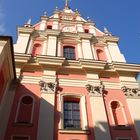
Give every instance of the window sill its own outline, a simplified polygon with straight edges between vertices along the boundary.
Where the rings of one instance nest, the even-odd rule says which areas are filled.
[[[118,130],[130,130],[132,128],[128,125],[117,125],[113,127],[115,128],[113,129]]]
[[[59,133],[65,134],[63,133],[68,134],[90,134],[90,131],[88,130],[78,130],[74,129],[76,130],[72,129],[59,129]]]
[[[32,127],[34,125],[31,123],[23,123],[17,122],[12,124],[14,125],[12,126],[22,126],[25,127],[23,126],[28,127]]]

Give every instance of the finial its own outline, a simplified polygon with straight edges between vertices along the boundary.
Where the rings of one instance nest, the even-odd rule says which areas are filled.
[[[32,26],[31,23],[31,18],[27,19],[29,20],[24,24],[24,27],[31,27]]]
[[[76,14],[79,14],[79,12],[77,8],[75,11]]]
[[[47,12],[45,10],[44,15],[46,18],[47,16]]]
[[[65,8],[68,8],[68,0],[65,0]]]
[[[55,10],[58,11],[59,10],[57,6],[56,6]]]
[[[104,31],[105,35],[110,36],[111,36],[111,31],[110,33],[106,27],[104,27]]]
[[[56,7],[54,11],[55,13],[58,12],[59,12],[59,10],[57,6]]]
[[[27,24],[31,25],[31,18],[27,21],[26,25]]]
[[[65,8],[68,9],[69,8],[68,3],[68,1],[72,1],[70,0],[65,0]]]
[[[87,19],[88,22],[92,22],[91,18],[88,16]]]

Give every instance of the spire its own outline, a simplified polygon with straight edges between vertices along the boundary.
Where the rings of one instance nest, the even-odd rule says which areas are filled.
[[[24,27],[31,27],[32,26],[31,22],[31,18],[27,19],[29,20],[24,24]]]
[[[69,9],[68,1],[71,1],[69,0],[65,0],[65,8],[68,9]]]
[[[65,8],[68,8],[68,0],[65,0]]]

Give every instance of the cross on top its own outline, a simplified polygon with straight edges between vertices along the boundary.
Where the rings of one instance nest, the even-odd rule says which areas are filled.
[[[65,0],[65,7],[68,7],[68,2],[72,0]]]

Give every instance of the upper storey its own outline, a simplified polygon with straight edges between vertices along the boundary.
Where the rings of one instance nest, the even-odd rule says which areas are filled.
[[[121,53],[118,47],[118,42],[119,38],[111,35],[105,28],[104,32],[103,32],[96,28],[94,22],[93,22],[88,18],[87,20],[83,19],[77,9],[75,12],[71,10],[68,6],[69,5],[65,5],[64,9],[61,12],[57,7],[55,10],[53,15],[49,17],[48,17],[46,13],[44,13],[43,17],[42,15],[39,22],[32,26],[30,20],[22,27],[18,27],[18,38],[17,43],[15,46],[15,52],[17,53],[21,53],[32,54],[33,56],[42,55],[55,56],[59,57],[63,57],[67,59],[77,60],[81,58],[84,59],[90,59],[110,62],[114,61],[119,62],[125,62],[125,58],[124,57]]]
[[[88,18],[86,22],[86,20],[82,18],[77,9],[76,10],[74,13],[70,8],[66,7],[61,11],[60,12],[56,6],[56,8],[53,15],[50,17],[47,16],[45,12],[41,19],[42,20],[38,23],[34,25],[35,30],[42,30],[51,29],[60,31],[61,33],[65,32],[74,33],[72,34],[83,33],[90,33],[94,35],[95,36],[103,36],[104,33],[99,30],[95,27],[93,22]]]

